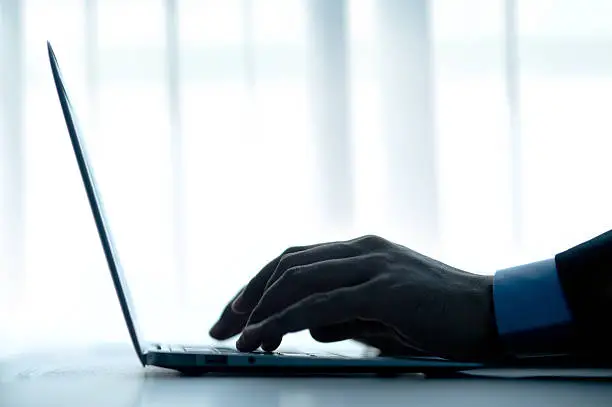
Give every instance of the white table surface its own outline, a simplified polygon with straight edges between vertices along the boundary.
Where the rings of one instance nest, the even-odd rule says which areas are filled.
[[[565,379],[544,379],[506,378],[523,372],[504,372],[505,378],[475,378],[431,379],[416,374],[391,378],[363,377],[230,377],[206,376],[194,378],[182,377],[173,372],[155,368],[142,368],[130,348],[126,346],[55,352],[17,356],[0,361],[0,407],[49,406],[103,406],[107,407],[166,406],[212,406],[229,407],[245,405],[254,406],[308,407],[313,406],[467,406],[471,407],[486,406],[612,406],[612,381]]]

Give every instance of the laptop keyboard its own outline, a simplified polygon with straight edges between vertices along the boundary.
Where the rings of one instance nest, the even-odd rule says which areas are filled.
[[[178,350],[185,352],[200,352],[204,353],[225,354],[236,354],[240,352],[235,349],[229,347],[217,346],[173,346],[170,348],[174,351]]]
[[[209,346],[181,346],[174,345],[170,346],[170,350],[176,352],[201,353],[209,353],[226,355],[237,354],[243,355],[248,354],[266,355],[287,356],[312,357],[337,357],[343,358],[347,356],[327,352],[321,353],[315,353],[295,351],[272,352],[268,352],[261,350],[256,350],[252,352],[241,352],[231,347],[213,345]]]

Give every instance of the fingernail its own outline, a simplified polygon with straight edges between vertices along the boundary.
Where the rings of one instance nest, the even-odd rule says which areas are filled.
[[[245,312],[242,307],[243,305],[242,303],[243,301],[241,295],[232,302],[231,308],[233,312],[240,314]]]

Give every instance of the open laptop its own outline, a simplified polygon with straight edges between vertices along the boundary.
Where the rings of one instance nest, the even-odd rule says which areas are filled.
[[[69,135],[90,206],[124,318],[136,353],[143,366],[149,365],[167,368],[191,374],[197,374],[207,372],[255,372],[340,373],[391,373],[414,372],[428,373],[467,370],[483,367],[477,363],[460,363],[438,358],[419,357],[409,358],[365,357],[346,357],[342,355],[327,353],[315,354],[311,353],[255,352],[243,353],[231,348],[215,346],[188,346],[169,344],[162,344],[144,341],[138,328],[128,286],[119,259],[117,249],[112,240],[111,232],[103,209],[101,196],[96,185],[91,164],[88,160],[83,142],[54,51],[48,41],[47,46],[53,76]]]

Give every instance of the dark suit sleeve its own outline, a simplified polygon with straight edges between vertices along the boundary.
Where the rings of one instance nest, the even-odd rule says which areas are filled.
[[[555,256],[555,261],[560,283],[573,319],[572,329],[573,333],[572,352],[582,354],[606,354],[612,357],[612,231],[603,234]]]

